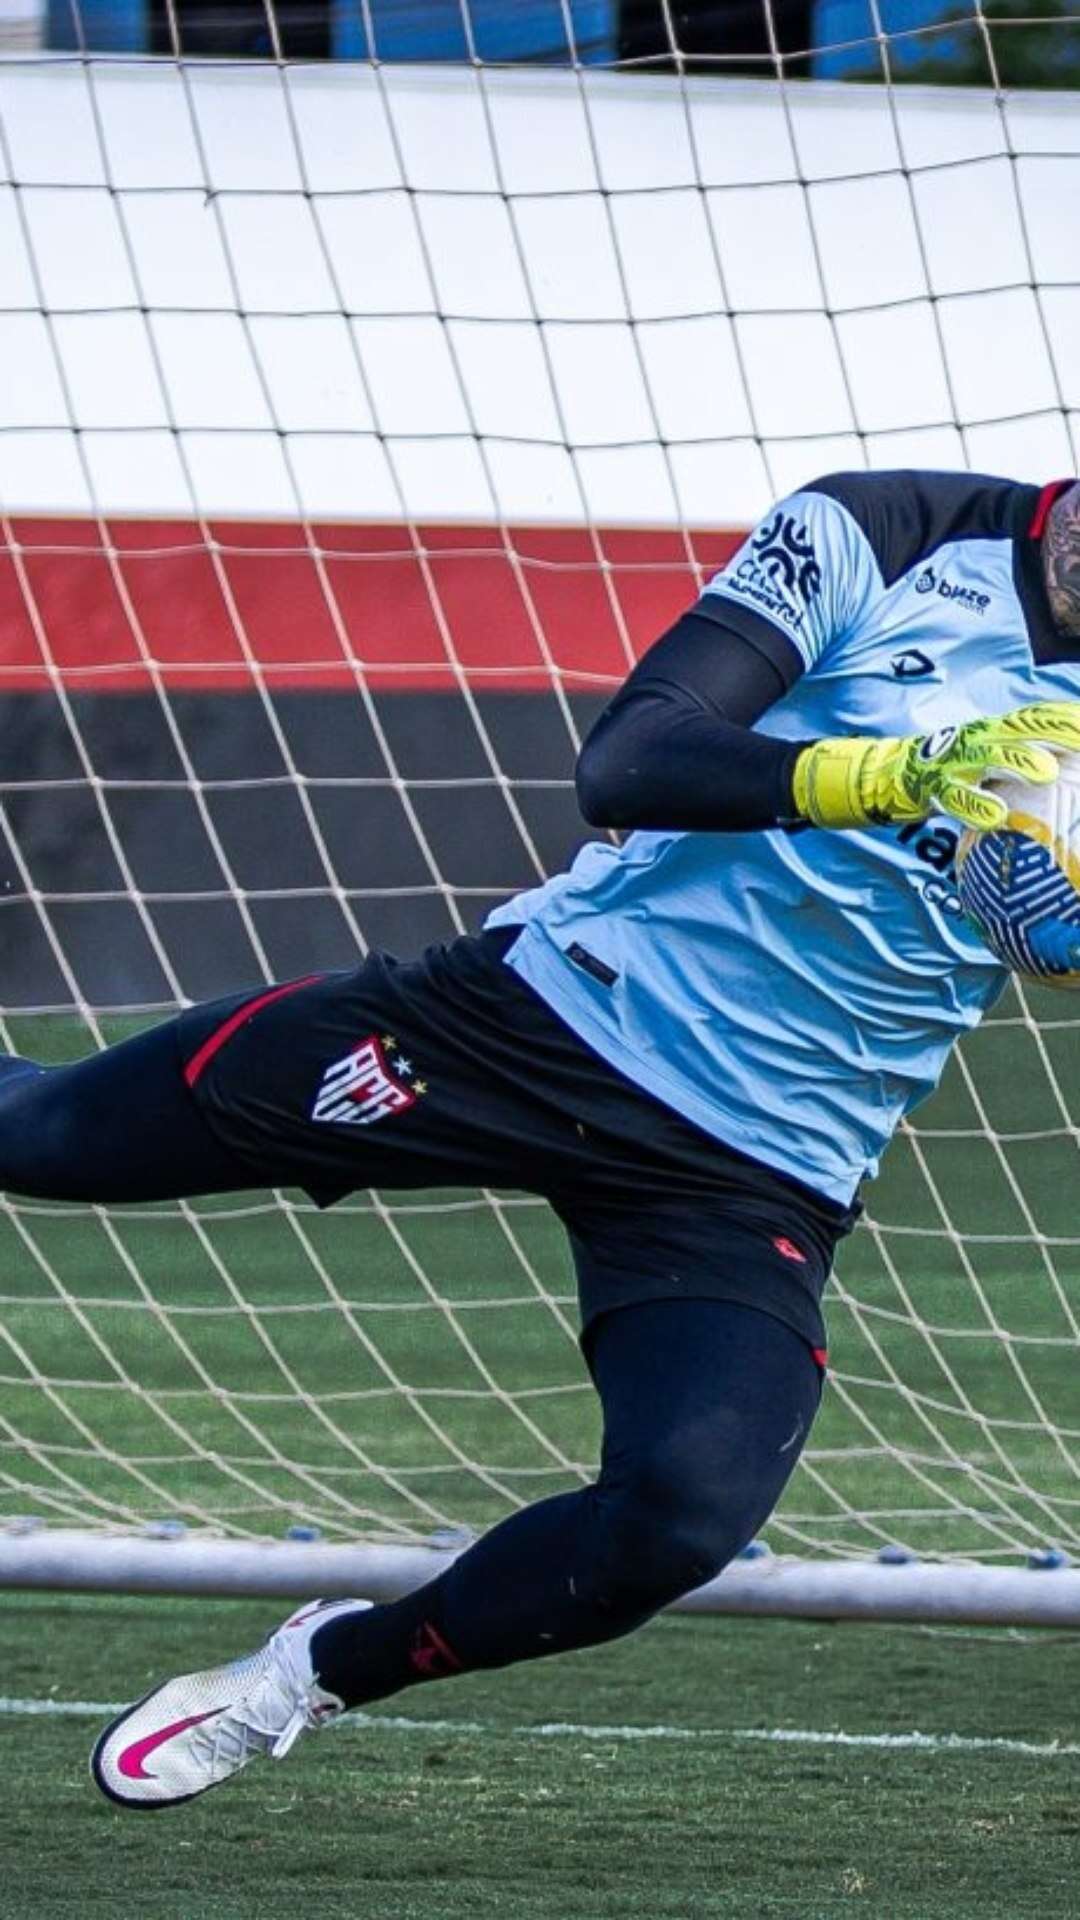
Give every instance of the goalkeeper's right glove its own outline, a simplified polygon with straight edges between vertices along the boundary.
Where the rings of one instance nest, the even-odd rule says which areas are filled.
[[[1051,784],[1059,772],[1054,752],[1080,752],[1080,700],[1033,703],[1001,716],[906,738],[840,738],[820,740],[800,751],[794,768],[793,793],[799,817],[821,827],[844,828],[923,819],[939,811],[980,832],[1002,826],[1009,815],[1005,800],[984,788],[981,782],[995,775],[1018,778],[1034,785]]]

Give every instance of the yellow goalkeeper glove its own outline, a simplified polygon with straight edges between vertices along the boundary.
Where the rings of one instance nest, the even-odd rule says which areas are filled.
[[[1053,783],[1059,772],[1054,752],[1080,752],[1080,700],[1034,703],[1003,715],[908,738],[828,738],[803,749],[796,760],[792,790],[799,816],[820,827],[841,828],[924,819],[935,810],[951,816],[968,828],[983,831],[1003,825],[1009,812],[1003,799],[984,789],[982,782],[995,775],[1017,778],[1037,786]]]

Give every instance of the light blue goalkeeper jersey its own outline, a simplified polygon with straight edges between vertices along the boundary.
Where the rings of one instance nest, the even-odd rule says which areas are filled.
[[[506,960],[578,1035],[617,1070],[720,1141],[846,1205],[905,1114],[934,1089],[955,1039],[977,1023],[1004,986],[1004,973],[963,917],[954,885],[958,828],[940,817],[924,824],[845,831],[633,832],[623,845],[588,843],[567,872],[499,907],[486,924],[523,926]],[[1080,663],[1052,624],[1037,544],[1054,491],[972,476],[912,473],[830,476],[781,501],[709,584],[695,611],[713,617],[720,647],[727,628],[775,647],[777,633],[795,648],[802,671],[788,693],[757,722],[760,731],[783,738],[921,733],[1048,698],[1080,698]]]

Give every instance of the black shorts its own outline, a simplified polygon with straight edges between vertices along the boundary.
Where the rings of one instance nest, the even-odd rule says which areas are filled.
[[[578,1277],[584,1327],[613,1307],[656,1298],[718,1297],[753,1305],[785,1321],[819,1351],[826,1345],[820,1303],[836,1243],[855,1215],[715,1140],[634,1085],[591,1051],[503,961],[516,931],[504,929],[430,949],[413,963],[375,954],[360,966],[195,1007],[176,1022],[184,1078],[214,1134],[251,1169],[254,1184],[299,1186],[323,1207],[358,1188],[490,1187],[528,1190],[546,1197],[568,1230]]]

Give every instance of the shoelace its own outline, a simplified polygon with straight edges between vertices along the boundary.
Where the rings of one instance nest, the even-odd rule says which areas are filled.
[[[280,1759],[285,1757],[302,1731],[317,1724],[316,1718],[309,1706],[302,1708],[297,1708],[270,1748],[271,1758]]]
[[[317,1725],[321,1716],[297,1683],[289,1684],[285,1675],[270,1670],[258,1678],[250,1696],[191,1733],[193,1749],[215,1777],[222,1768],[229,1775],[257,1754],[266,1753],[277,1760],[286,1756],[303,1730]],[[283,1708],[291,1708],[283,1724],[277,1724]]]

